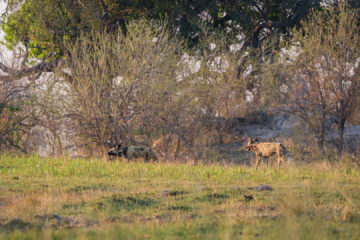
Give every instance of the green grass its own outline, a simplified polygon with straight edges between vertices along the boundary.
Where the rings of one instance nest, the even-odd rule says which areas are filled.
[[[148,164],[137,162],[106,161],[95,159],[46,159],[33,156],[26,157],[1,154],[0,159],[0,239],[7,239],[360,239],[360,173],[358,169],[345,166],[339,169],[321,164],[294,166],[283,169],[269,168],[264,167],[256,170],[250,167],[237,166],[168,164]],[[257,191],[253,188],[260,184],[272,186],[273,191]],[[253,196],[254,200],[246,201],[243,194]]]

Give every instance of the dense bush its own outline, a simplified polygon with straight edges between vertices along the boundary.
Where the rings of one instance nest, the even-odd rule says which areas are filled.
[[[304,123],[311,134],[316,136],[321,153],[325,153],[327,131],[335,126],[338,132],[338,158],[341,158],[345,122],[349,120],[359,98],[359,35],[356,11],[341,5],[334,7],[325,7],[319,12],[315,11],[302,23],[302,27],[293,29],[289,35],[279,33],[283,39],[280,51],[269,54],[269,45],[263,46],[264,56],[259,49],[241,48],[245,40],[240,38],[231,42],[222,31],[209,30],[205,24],[198,37],[198,46],[192,49],[175,35],[167,22],[151,21],[144,19],[128,21],[126,34],[120,30],[83,32],[80,37],[64,45],[64,55],[57,64],[55,71],[41,75],[34,75],[34,80],[19,87],[14,80],[19,75],[2,76],[5,91],[1,92],[0,119],[4,127],[0,129],[0,144],[5,147],[12,145],[25,151],[39,151],[36,139],[45,138],[45,144],[51,146],[45,152],[57,155],[67,153],[97,155],[103,155],[109,146],[115,144],[139,144],[156,147],[159,154],[166,159],[177,159],[184,153],[194,159],[219,159],[215,146],[235,140],[241,145],[240,133],[250,134],[246,131],[236,132],[236,125],[253,124],[263,124],[270,119],[269,112],[280,109],[298,117]],[[328,21],[333,22],[336,26],[328,25]],[[35,137],[40,132],[43,137]],[[29,89],[28,85],[37,87]],[[295,143],[301,144],[302,140]]]

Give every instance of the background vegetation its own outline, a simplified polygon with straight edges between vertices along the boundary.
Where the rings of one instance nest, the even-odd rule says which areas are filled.
[[[27,0],[23,1],[6,1],[7,9],[2,18],[2,28],[5,33],[4,44],[18,55],[11,60],[0,64],[1,74],[0,144],[3,149],[16,149],[25,152],[39,152],[39,139],[46,139],[46,144],[50,146],[45,152],[55,155],[71,154],[75,155],[102,156],[112,144],[140,144],[155,147],[163,159],[171,160],[189,158],[197,160],[222,159],[214,149],[221,144],[241,143],[245,133],[236,131],[237,126],[256,124],[265,125],[279,110],[299,118],[309,139],[315,137],[317,145],[310,152],[317,152],[328,159],[333,153],[332,149],[336,146],[338,162],[343,154],[345,124],[357,123],[359,91],[359,18],[357,1],[334,3],[323,1],[183,1],[84,1]],[[283,135],[283,139],[291,150],[305,148],[302,141],[295,142],[296,136]],[[357,142],[352,147],[345,149],[356,158]],[[37,11],[40,5],[44,11]]]

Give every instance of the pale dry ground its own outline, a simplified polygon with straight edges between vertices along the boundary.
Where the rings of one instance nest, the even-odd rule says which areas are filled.
[[[236,239],[360,239],[360,171],[352,166],[343,166],[339,169],[324,163],[300,165],[279,169],[263,166],[256,171],[253,167],[209,165],[161,164],[128,163],[115,161],[111,162],[93,159],[43,159],[35,157],[21,157],[0,155],[0,238],[9,239],[115,239]],[[271,186],[273,190],[258,191],[254,188],[260,184]],[[252,195],[253,200],[246,201],[244,195]]]

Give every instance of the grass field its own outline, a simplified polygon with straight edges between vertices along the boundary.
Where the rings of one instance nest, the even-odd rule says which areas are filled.
[[[264,167],[257,170],[249,167],[233,166],[170,164],[148,164],[137,162],[106,161],[93,159],[46,159],[34,157],[21,157],[2,154],[0,158],[0,239],[204,239],[360,239],[360,173],[358,169],[344,166],[339,169],[322,163],[289,167],[284,169],[268,168]],[[269,186],[273,189],[260,191],[256,187],[261,184]],[[245,199],[244,195],[250,196],[254,199]]]

